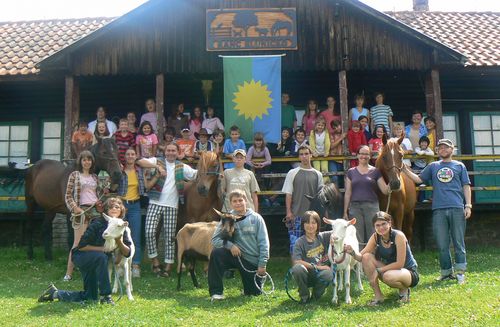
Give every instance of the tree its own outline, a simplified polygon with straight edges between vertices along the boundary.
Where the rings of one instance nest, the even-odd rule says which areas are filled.
[[[236,14],[233,22],[233,26],[236,27],[241,28],[245,31],[245,35],[247,38],[248,34],[248,29],[252,26],[257,26],[258,24],[258,18],[254,12],[248,11],[241,11]]]

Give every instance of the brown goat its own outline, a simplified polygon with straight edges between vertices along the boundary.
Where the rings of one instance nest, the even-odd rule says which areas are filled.
[[[177,241],[177,256],[178,264],[177,269],[178,279],[177,290],[180,290],[182,273],[181,268],[184,260],[190,263],[187,266],[191,276],[194,285],[197,289],[199,286],[195,273],[195,264],[197,259],[208,261],[213,248],[211,241],[213,235],[219,222],[214,221],[212,222],[201,222],[185,224],[183,228],[180,229],[176,237]],[[219,215],[222,225],[224,238],[230,239],[234,232],[234,222],[242,217],[227,213],[222,213],[215,209],[214,210]]]

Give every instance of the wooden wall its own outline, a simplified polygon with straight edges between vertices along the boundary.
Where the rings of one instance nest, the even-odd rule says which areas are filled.
[[[205,1],[191,0],[173,0],[171,1],[154,1],[133,13],[118,20],[115,25],[105,27],[91,37],[89,43],[78,48],[72,53],[70,70],[76,75],[104,75],[174,73],[195,74],[218,73],[222,70],[219,54],[258,54],[287,53],[283,60],[283,72],[318,71],[336,71],[344,68],[343,56],[347,56],[348,68],[354,70],[424,70],[430,67],[430,48],[414,40],[392,26],[379,22],[352,6],[327,0],[276,0],[232,1],[209,0]],[[298,50],[293,51],[227,52],[206,52],[205,15],[206,9],[238,8],[293,7],[297,8],[298,40]],[[66,61],[62,60],[58,64],[63,66]]]

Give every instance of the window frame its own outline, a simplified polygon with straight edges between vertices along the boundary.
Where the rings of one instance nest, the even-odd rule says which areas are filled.
[[[44,140],[47,139],[58,139],[55,137],[44,137],[45,125],[45,123],[49,123],[56,122],[61,124],[60,135],[59,140],[60,138],[60,149],[59,158],[58,162],[62,160],[64,155],[64,120],[58,119],[42,119],[41,122],[41,132],[40,136],[41,140],[40,149],[41,149],[40,154],[40,159],[44,159],[45,152],[44,145]]]
[[[11,143],[12,143],[11,136],[11,128],[14,126],[27,126],[28,128],[28,137],[26,141],[28,142],[27,149],[27,153],[26,157],[31,160],[32,130],[32,122],[30,121],[7,121],[3,122],[0,122],[0,126],[8,126],[9,128],[9,137],[8,141],[0,140],[0,144],[2,142],[7,142],[8,144],[7,154],[8,155],[4,156],[0,154],[0,158],[7,158],[7,162],[9,162],[9,158],[20,158],[18,157],[11,157],[10,155]],[[13,142],[17,142],[25,140],[17,140]],[[7,167],[8,165],[3,166],[1,164],[0,167]]]

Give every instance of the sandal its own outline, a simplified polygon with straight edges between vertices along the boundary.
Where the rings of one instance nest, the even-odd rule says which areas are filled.
[[[402,303],[406,303],[410,302],[410,288],[408,288],[406,293],[404,294],[399,294],[399,302]]]
[[[153,266],[152,270],[154,274],[158,275],[156,276],[159,277],[169,277],[169,273],[162,269],[163,268],[159,265],[155,266]]]
[[[375,299],[372,300],[367,303],[367,306],[374,307],[381,305],[384,301],[383,299],[379,300]]]

